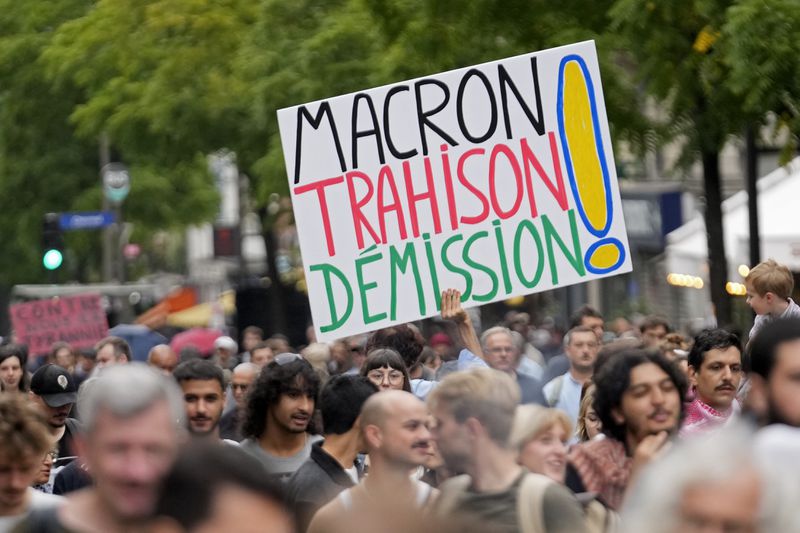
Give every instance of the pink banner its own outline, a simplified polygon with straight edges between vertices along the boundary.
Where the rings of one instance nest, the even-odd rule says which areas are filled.
[[[100,294],[84,294],[82,295],[46,299],[11,305],[10,308],[11,320],[18,342],[28,345],[30,355],[40,355],[48,352],[55,341],[67,341],[74,349],[92,348],[96,342],[108,335],[108,327],[107,318],[102,306]]]

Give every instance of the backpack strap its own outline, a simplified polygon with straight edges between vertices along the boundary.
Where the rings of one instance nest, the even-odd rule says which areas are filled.
[[[552,380],[553,385],[546,399],[547,403],[549,407],[555,407],[559,400],[562,389],[563,389],[564,375],[562,375],[557,377]]]
[[[471,478],[467,475],[460,475],[449,479],[440,487],[440,493],[434,505],[435,514],[442,516],[447,516],[452,514],[462,496],[467,490],[471,483]]]
[[[543,475],[532,473],[527,473],[522,480],[519,490],[517,501],[517,511],[519,524],[521,533],[544,533],[546,530],[544,522],[543,509],[543,502],[544,494],[549,485],[555,482]]]

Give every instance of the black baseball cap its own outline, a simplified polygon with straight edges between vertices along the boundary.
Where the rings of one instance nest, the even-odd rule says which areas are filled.
[[[60,407],[71,403],[75,403],[77,398],[77,386],[71,374],[65,369],[59,366],[52,364],[48,364],[39,368],[32,376],[30,388],[31,392],[42,398],[45,403],[51,407]]]

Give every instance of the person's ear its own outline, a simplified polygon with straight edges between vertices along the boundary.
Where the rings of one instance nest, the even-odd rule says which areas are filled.
[[[371,448],[380,448],[382,444],[383,439],[382,432],[379,427],[373,424],[369,424],[371,425],[367,425],[363,428],[363,432],[365,443]]]
[[[621,425],[625,423],[625,418],[620,408],[613,408],[611,411],[611,415],[614,422]]]
[[[687,365],[688,377],[690,385],[696,387],[697,385],[697,374],[695,368],[691,365]]]
[[[767,303],[771,305],[775,300],[776,298],[775,294],[771,292],[767,292],[764,296],[764,298],[767,302]]]

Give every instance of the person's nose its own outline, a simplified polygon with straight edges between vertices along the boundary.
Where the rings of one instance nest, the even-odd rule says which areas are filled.
[[[653,405],[662,405],[665,401],[665,397],[663,391],[659,387],[655,387],[651,393],[651,401]]]

